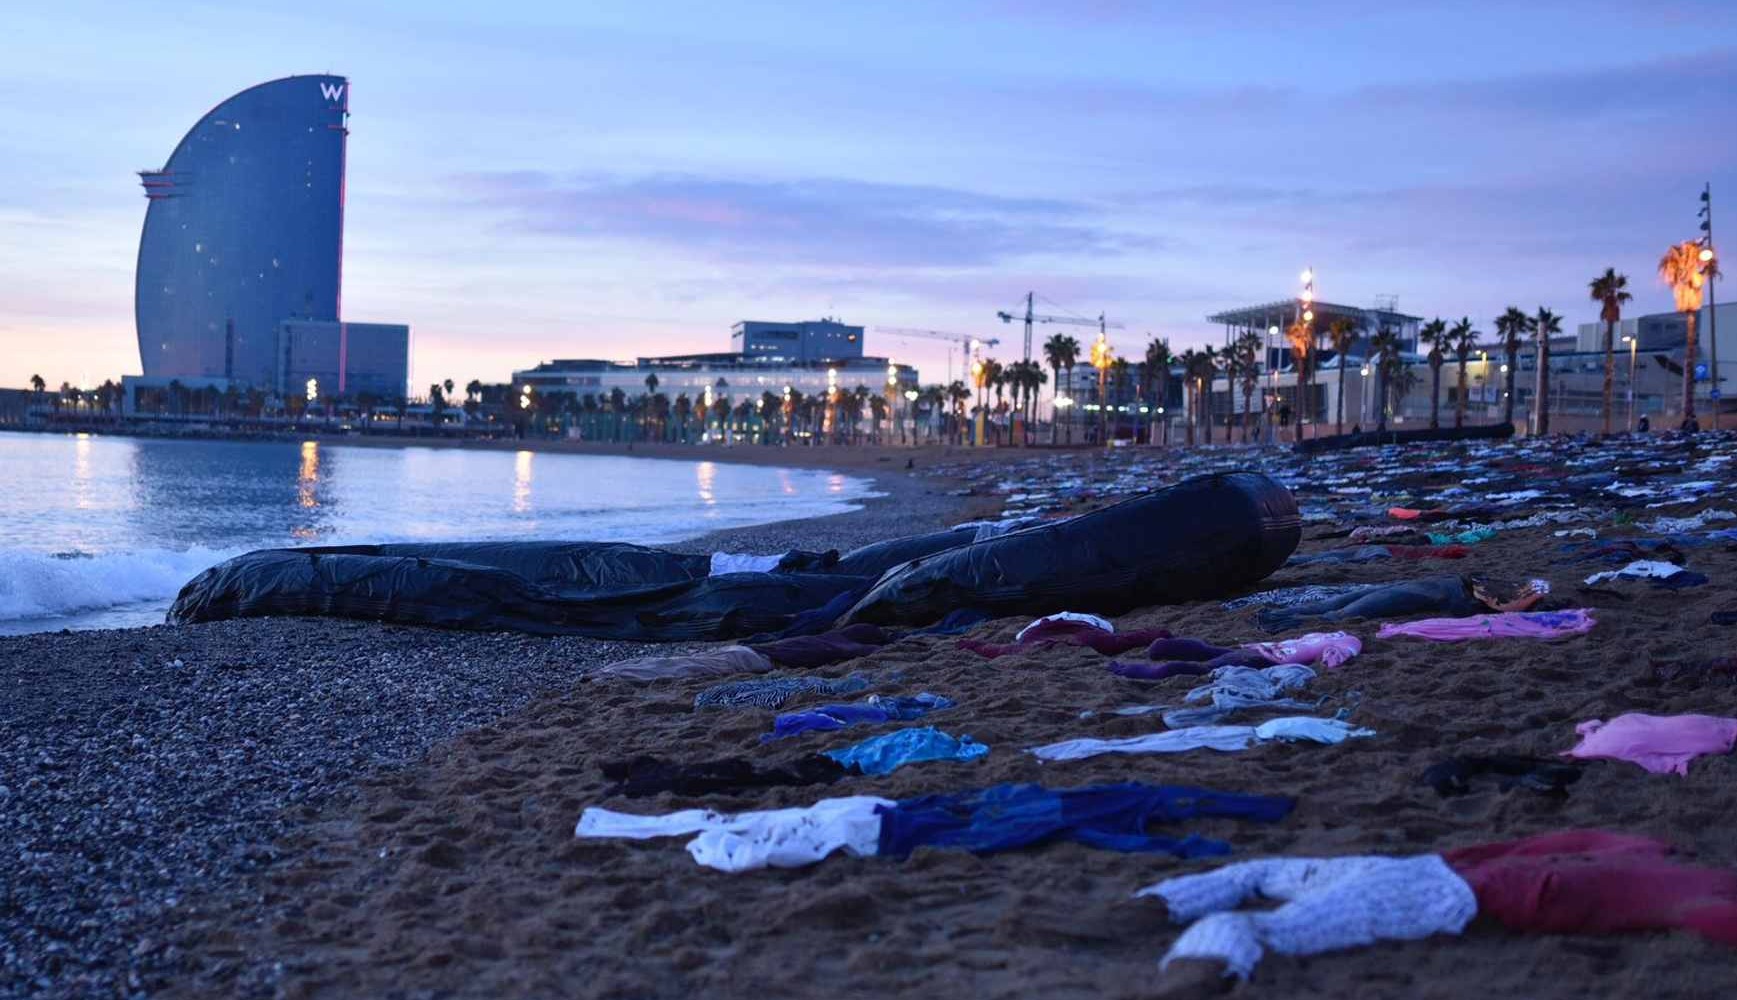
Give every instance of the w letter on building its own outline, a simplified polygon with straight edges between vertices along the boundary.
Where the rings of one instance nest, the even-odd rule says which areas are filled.
[[[329,101],[337,101],[341,99],[345,84],[334,84],[321,83],[320,87],[323,97]]]

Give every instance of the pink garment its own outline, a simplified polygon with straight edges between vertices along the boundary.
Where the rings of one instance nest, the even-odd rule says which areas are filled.
[[[1691,866],[1672,859],[1669,844],[1645,837],[1590,830],[1552,833],[1519,840],[1445,851],[1442,857],[1475,892],[1479,914],[1493,919],[1511,930],[1563,934],[1594,934],[1684,929],[1720,943],[1737,945],[1737,870]]]
[[[1318,663],[1329,668],[1337,667],[1358,655],[1362,649],[1361,641],[1353,635],[1341,631],[1326,633],[1309,633],[1294,639],[1282,641],[1244,644],[1242,648],[1255,651],[1271,663],[1312,665]]]
[[[1673,773],[1686,776],[1690,761],[1701,755],[1729,753],[1737,742],[1737,719],[1700,715],[1655,716],[1641,713],[1627,713],[1606,722],[1597,719],[1582,722],[1576,728],[1582,742],[1562,755],[1585,759],[1628,759],[1654,774]]]
[[[1589,609],[1575,609],[1561,612],[1508,612],[1459,618],[1435,618],[1397,624],[1382,624],[1377,637],[1382,639],[1407,636],[1437,641],[1458,641],[1488,638],[1523,638],[1556,639],[1569,637],[1590,631],[1597,624]]]

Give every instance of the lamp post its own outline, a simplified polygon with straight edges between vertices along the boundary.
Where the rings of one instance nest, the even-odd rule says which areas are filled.
[[[1371,371],[1371,365],[1365,364],[1360,369],[1361,380],[1360,385],[1359,426],[1363,420],[1369,419],[1368,411],[1371,395],[1369,391]]]
[[[1311,308],[1315,297],[1314,281],[1315,277],[1312,267],[1306,267],[1300,277],[1302,288],[1300,295],[1300,319],[1306,339],[1302,357],[1294,359],[1295,391],[1297,425],[1295,435],[1297,441],[1302,439],[1304,426],[1312,412],[1312,405],[1305,409],[1303,394],[1304,371],[1312,353],[1314,343],[1313,328],[1314,313]]]
[[[1112,363],[1111,353],[1105,333],[1101,331],[1091,350],[1091,363],[1098,373],[1099,389],[1100,438],[1105,447],[1110,447],[1107,432],[1107,413],[1106,390],[1107,372]]]
[[[1716,298],[1714,288],[1714,279],[1717,273],[1712,233],[1712,219],[1710,186],[1708,182],[1700,195],[1701,207],[1698,212],[1702,220],[1699,225],[1702,235],[1699,257],[1703,264],[1702,271],[1706,278],[1708,317],[1708,336],[1710,371],[1710,395],[1713,429],[1719,429],[1722,393],[1717,350],[1716,319]]]
[[[1277,435],[1276,414],[1276,402],[1278,395],[1278,370],[1275,361],[1276,340],[1281,330],[1276,324],[1268,327],[1267,357],[1263,361],[1267,366],[1269,378],[1269,391],[1263,398],[1263,415],[1267,428],[1268,444],[1275,444]]]
[[[986,367],[980,357],[973,357],[970,369],[973,385],[978,391],[978,403],[972,424],[974,437],[974,444],[979,447],[985,446],[985,410]]]
[[[1631,362],[1627,390],[1627,431],[1632,434],[1634,427],[1634,423],[1636,364],[1638,341],[1638,336],[1623,335],[1622,341],[1630,347]]]

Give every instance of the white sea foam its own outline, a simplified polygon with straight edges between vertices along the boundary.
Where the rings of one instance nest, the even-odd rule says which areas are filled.
[[[237,553],[196,547],[184,551],[156,550],[94,555],[78,553],[48,554],[15,550],[0,550],[0,621],[49,618],[149,602],[169,603],[184,584],[201,571]]]

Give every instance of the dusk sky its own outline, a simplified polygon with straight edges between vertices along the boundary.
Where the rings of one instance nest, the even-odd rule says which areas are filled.
[[[1035,288],[1048,311],[1108,316],[1127,325],[1111,339],[1130,357],[1155,333],[1179,349],[1219,337],[1206,313],[1293,295],[1303,266],[1316,268],[1320,298],[1359,306],[1393,293],[1406,313],[1472,317],[1487,334],[1503,306],[1552,307],[1573,325],[1596,318],[1585,284],[1607,265],[1629,273],[1637,312],[1670,308],[1654,264],[1669,243],[1694,236],[1700,185],[1711,180],[1724,231],[1737,224],[1737,3],[1144,3],[1115,0],[960,0],[944,3],[254,2],[160,3],[60,1],[8,6],[0,84],[8,119],[0,149],[0,386],[20,386],[35,372],[55,385],[139,372],[131,280],[146,203],[133,172],[159,165],[198,116],[236,90],[291,73],[338,72],[352,81],[343,301],[346,319],[410,323],[414,389],[441,378],[498,380],[541,359],[723,350],[735,320],[816,318],[1003,336],[997,357],[1017,357],[1017,331],[994,320]],[[871,334],[869,352],[919,364],[926,382],[946,376],[946,346]]]

